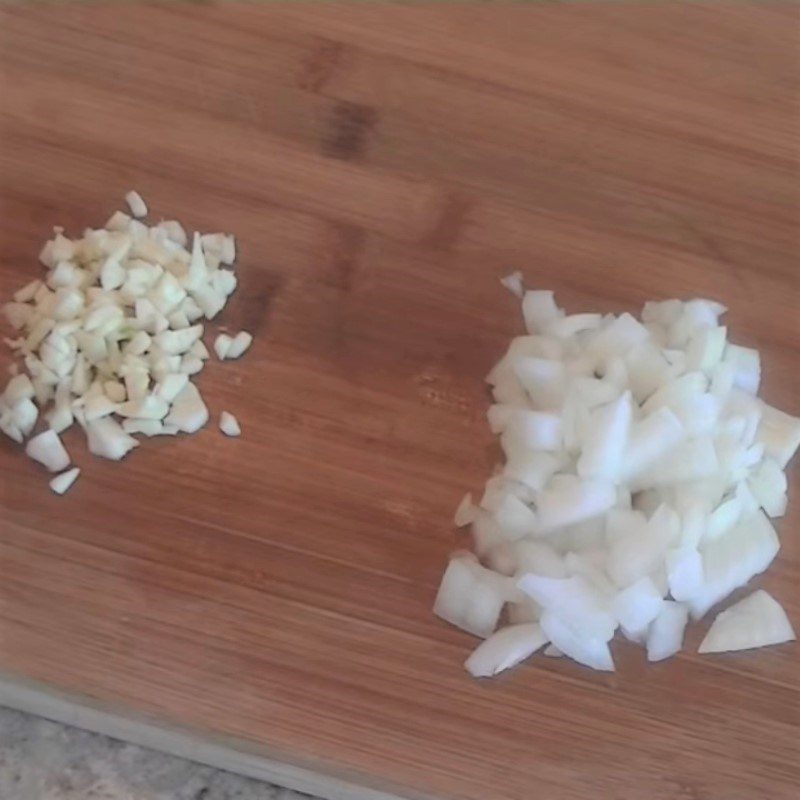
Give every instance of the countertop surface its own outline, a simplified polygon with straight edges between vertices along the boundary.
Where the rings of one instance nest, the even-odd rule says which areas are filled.
[[[312,796],[202,765],[6,708],[0,708],[0,799],[5,800],[319,800]]]

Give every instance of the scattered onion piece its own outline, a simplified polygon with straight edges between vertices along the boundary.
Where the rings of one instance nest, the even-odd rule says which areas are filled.
[[[723,652],[746,649],[778,644],[796,639],[795,633],[784,610],[776,600],[764,590],[758,590],[720,613],[715,620],[699,647],[699,653]]]
[[[68,491],[76,480],[80,473],[80,469],[76,467],[59,474],[49,482],[50,487],[54,493],[61,495]]]
[[[489,677],[497,674],[520,663],[548,643],[540,625],[535,623],[508,626],[497,632],[480,644],[465,662],[465,668],[475,677]]]

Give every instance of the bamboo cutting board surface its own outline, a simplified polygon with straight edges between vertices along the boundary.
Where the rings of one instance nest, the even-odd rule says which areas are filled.
[[[213,413],[231,409],[243,424],[241,440],[225,440],[213,424],[194,437],[146,442],[119,465],[88,457],[75,429],[64,440],[84,474],[65,498],[49,494],[46,476],[4,438],[0,446],[0,668],[12,689],[31,683],[52,694],[171,731],[323,776],[318,791],[337,797],[399,796],[469,800],[575,799],[676,800],[795,799],[800,783],[800,678],[797,646],[712,658],[692,654],[705,625],[689,634],[686,654],[650,667],[639,650],[616,643],[617,673],[601,676],[564,660],[538,658],[493,682],[473,682],[460,667],[475,642],[429,613],[437,583],[454,539],[450,515],[464,490],[480,488],[498,455],[483,419],[488,400],[482,377],[521,325],[517,308],[497,277],[522,268],[529,285],[553,288],[570,310],[637,310],[646,298],[710,295],[727,304],[733,339],[762,348],[765,398],[797,415],[800,287],[798,260],[798,5],[737,3],[700,5],[638,3],[393,7],[378,4],[5,6],[0,17],[0,287],[3,297],[39,273],[35,254],[54,223],[76,232],[106,219],[129,187],[141,191],[156,218],[176,216],[192,229],[232,231],[238,235],[240,287],[219,323],[255,332],[253,349],[238,363],[211,362],[198,381]],[[780,557],[762,581],[800,626],[800,485],[795,467]]]

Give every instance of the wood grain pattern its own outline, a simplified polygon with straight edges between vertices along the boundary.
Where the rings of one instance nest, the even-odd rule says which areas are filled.
[[[78,231],[105,218],[132,185],[146,197],[155,216],[178,216],[190,227],[235,231],[240,241],[240,288],[220,322],[258,333],[243,362],[210,365],[199,381],[213,411],[234,410],[245,429],[241,440],[223,441],[213,426],[188,439],[148,442],[121,465],[88,458],[76,430],[64,439],[85,474],[65,499],[48,494],[45,477],[4,439],[0,445],[0,671],[82,696],[117,713],[139,715],[278,760],[408,797],[457,799],[790,800],[800,787],[800,676],[797,647],[708,659],[691,654],[703,631],[692,631],[687,654],[649,667],[638,650],[615,644],[618,673],[598,676],[567,662],[539,658],[490,684],[469,681],[460,666],[474,642],[431,617],[430,606],[452,537],[451,512],[465,488],[480,486],[497,455],[484,423],[484,373],[521,326],[514,305],[496,281],[514,267],[576,309],[633,310],[649,297],[712,295],[728,305],[734,338],[762,349],[766,398],[798,414],[800,330],[797,5],[737,3],[708,4],[442,5],[427,7],[316,4],[3,7],[0,24],[0,291],[4,296],[38,271],[34,256],[53,223]],[[763,581],[800,623],[800,485],[794,470],[780,558]]]

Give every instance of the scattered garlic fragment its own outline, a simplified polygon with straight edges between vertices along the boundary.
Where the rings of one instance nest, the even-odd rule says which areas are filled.
[[[141,196],[135,190],[131,190],[126,194],[125,199],[130,209],[132,215],[137,218],[142,218],[146,216],[148,212],[147,206]]]
[[[234,415],[226,411],[222,411],[220,415],[219,424],[220,430],[226,435],[232,437],[238,437],[241,433],[241,429],[237,419]]]
[[[233,359],[239,358],[251,345],[253,338],[249,332],[242,331],[232,337],[226,333],[222,333],[217,336],[214,343],[214,349],[217,355],[220,360]]]
[[[229,346],[225,355],[225,359],[235,359],[240,357],[251,345],[253,338],[249,332],[245,331],[240,331],[233,339]]]
[[[225,333],[221,333],[216,338],[213,345],[216,354],[219,360],[224,360],[227,356],[233,340],[231,336]]]

